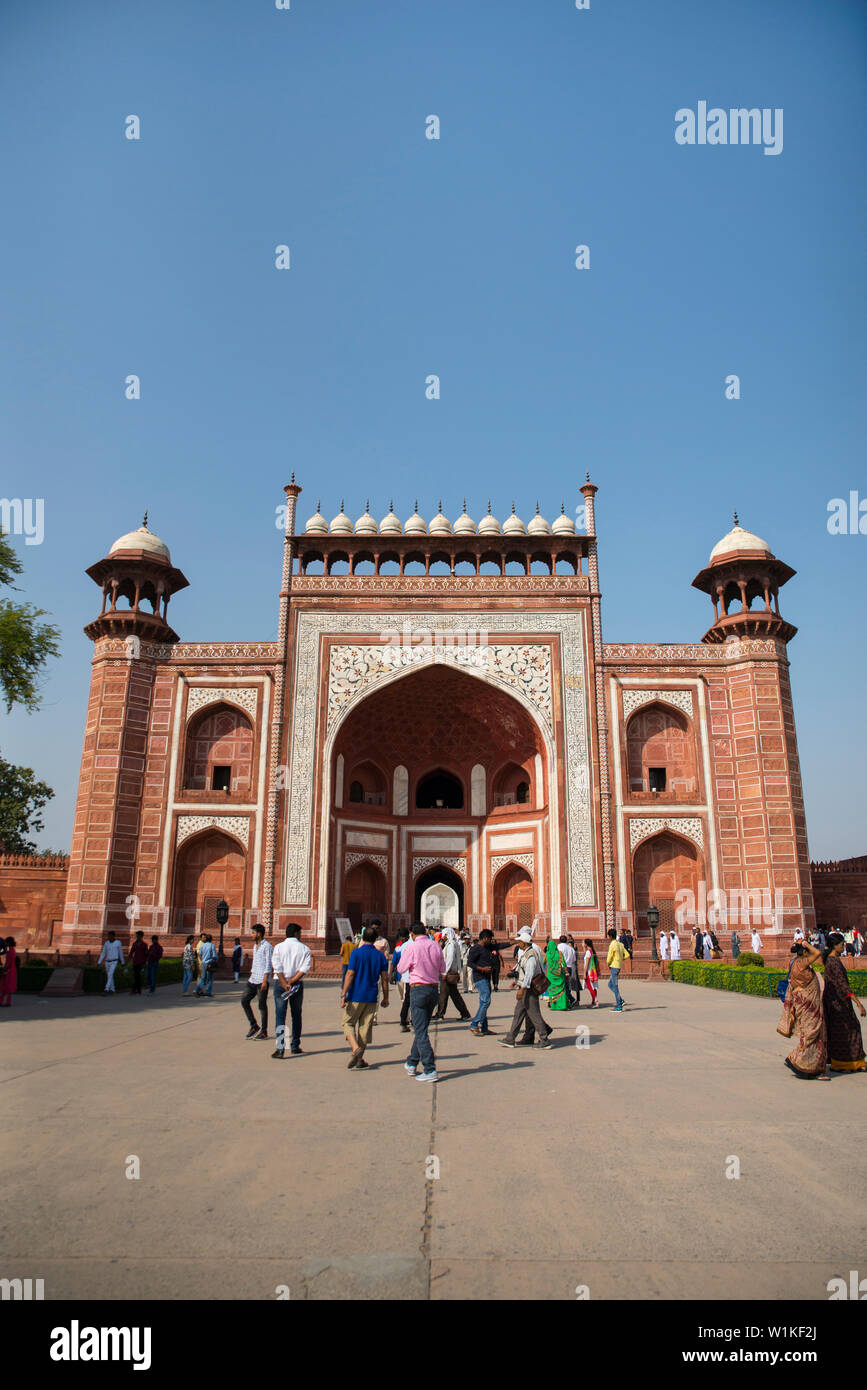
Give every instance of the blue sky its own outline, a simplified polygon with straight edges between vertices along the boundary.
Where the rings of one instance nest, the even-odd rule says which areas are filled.
[[[191,582],[170,609],[182,639],[266,639],[275,636],[281,546],[273,515],[292,468],[303,488],[299,512],[374,509],[461,510],[529,513],[574,508],[586,467],[596,483],[605,640],[697,641],[709,624],[710,602],[689,585],[737,510],[798,573],[782,593],[782,612],[801,629],[789,649],[813,856],[865,853],[865,536],[829,536],[827,502],[854,489],[866,499],[864,286],[865,7],[853,0],[731,0],[730,4],[596,0],[582,12],[570,0],[296,1],[284,12],[266,0],[153,0],[147,5],[6,0],[0,11],[2,218],[1,495],[45,498],[45,542],[18,546],[26,567],[22,595],[50,611],[63,630],[63,655],[46,677],[42,712],[0,717],[3,756],[30,765],[56,789],[41,842],[68,847],[92,651],[80,628],[97,612],[99,593],[83,572],[149,508],[151,523]],[[676,110],[708,106],[784,108],[784,148],[774,157],[753,146],[679,146],[674,139]],[[274,247],[290,245],[291,270],[274,269]],[[141,400],[124,399],[127,374],[141,376]],[[574,269],[576,244],[590,245],[590,270]],[[127,115],[140,116],[141,140],[123,138]],[[740,376],[741,399],[725,400],[727,374]],[[425,399],[425,377],[441,377],[441,399]],[[440,141],[424,138],[427,115],[440,116]]]

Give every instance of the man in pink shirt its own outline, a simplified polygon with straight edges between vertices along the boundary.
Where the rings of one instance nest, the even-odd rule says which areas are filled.
[[[413,1044],[405,1068],[409,1075],[422,1082],[434,1082],[438,1080],[434,1053],[428,1034],[430,1020],[438,1005],[441,978],[447,968],[442,948],[428,936],[423,925],[416,921],[409,927],[410,939],[401,949],[400,972],[407,975],[407,982],[410,986],[410,1017],[414,1034]],[[419,1063],[422,1068],[421,1075],[416,1075]]]

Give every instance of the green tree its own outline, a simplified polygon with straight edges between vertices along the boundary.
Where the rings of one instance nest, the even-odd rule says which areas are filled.
[[[59,655],[59,628],[39,621],[47,612],[28,604],[18,604],[5,597],[0,599],[0,684],[8,713],[15,704],[22,704],[30,713],[38,708],[42,697],[37,685],[37,678],[48,658]],[[22,564],[14,548],[0,530],[0,587],[17,588],[11,580],[22,573]]]
[[[8,763],[0,756],[0,851],[7,854],[28,854],[36,852],[36,843],[26,837],[43,829],[41,811],[54,794],[53,790],[43,782],[37,781],[33,770]]]

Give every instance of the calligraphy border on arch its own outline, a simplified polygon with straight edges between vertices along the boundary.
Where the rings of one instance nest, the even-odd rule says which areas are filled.
[[[411,633],[458,631],[521,635],[525,633],[551,634],[560,638],[567,849],[568,906],[595,905],[588,729],[587,692],[584,652],[584,617],[582,612],[493,612],[419,612],[382,614],[378,621]],[[305,904],[309,902],[314,795],[314,766],[318,702],[322,671],[321,638],[326,635],[369,634],[377,628],[377,615],[361,613],[328,613],[302,612],[297,615],[295,659],[292,683],[292,731],[284,848],[283,904]],[[482,667],[467,667],[480,679],[514,693],[499,671],[495,674]],[[365,683],[360,699],[375,689],[376,679]],[[392,675],[394,668],[384,664],[376,680]]]

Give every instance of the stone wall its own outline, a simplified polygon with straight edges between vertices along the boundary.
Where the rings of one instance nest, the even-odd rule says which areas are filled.
[[[840,927],[844,930],[857,925],[867,938],[867,856],[860,856],[849,860],[812,863],[810,867],[818,921],[830,926]]]
[[[15,937],[19,951],[51,945],[54,923],[62,920],[68,873],[68,860],[66,856],[46,857],[23,855],[0,855],[0,934]]]

